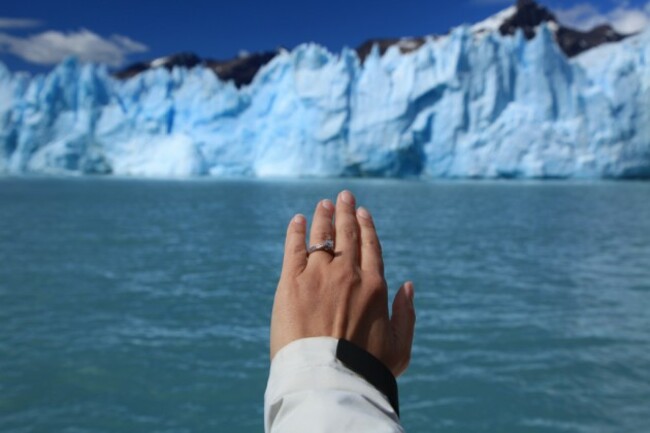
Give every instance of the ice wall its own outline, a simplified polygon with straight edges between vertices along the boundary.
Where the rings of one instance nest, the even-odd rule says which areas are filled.
[[[401,54],[396,46],[382,56],[373,50],[362,66],[352,49],[336,55],[316,45],[306,44],[277,56],[258,73],[251,85],[241,89],[220,80],[208,69],[154,69],[123,82],[112,78],[104,66],[80,64],[71,58],[43,77],[11,73],[0,63],[0,172],[12,174],[29,173],[109,174],[152,177],[219,176],[375,176],[565,178],[650,177],[650,30],[617,43],[600,46],[570,60],[559,51],[550,29],[542,24],[535,38],[528,42],[521,34],[506,38],[495,32],[478,37],[467,27],[457,28],[446,37],[430,40],[413,53]]]

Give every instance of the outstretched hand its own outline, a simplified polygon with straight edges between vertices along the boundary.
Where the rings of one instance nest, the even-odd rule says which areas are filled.
[[[413,283],[407,281],[399,288],[392,305],[392,314],[389,319],[387,290],[381,248],[372,217],[365,208],[356,209],[355,198],[348,190],[338,195],[336,206],[328,199],[317,203],[311,227],[310,242],[312,246],[330,240],[334,240],[334,254],[324,251],[317,251],[308,255],[306,245],[307,220],[303,215],[296,215],[288,225],[282,272],[276,292],[271,325],[271,359],[282,348],[291,342],[302,338],[324,336],[346,339],[372,354],[381,361],[397,376],[407,368],[410,360],[415,320]]]

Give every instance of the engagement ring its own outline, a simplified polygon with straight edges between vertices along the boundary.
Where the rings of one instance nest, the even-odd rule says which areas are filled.
[[[317,251],[324,251],[334,256],[334,241],[332,240],[325,240],[327,241],[313,245],[308,248],[307,253],[308,255],[313,253]]]

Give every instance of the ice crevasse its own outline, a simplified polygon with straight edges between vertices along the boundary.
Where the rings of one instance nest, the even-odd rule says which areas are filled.
[[[569,60],[560,50],[546,24],[541,24],[534,38],[528,41],[521,33],[506,37],[494,32],[478,37],[465,25],[443,37],[430,39],[414,52],[402,53],[393,46],[382,57],[376,47],[362,64],[353,49],[334,54],[315,44],[305,44],[277,56],[259,71],[250,85],[241,88],[219,80],[213,72],[203,67],[151,70],[124,81],[113,78],[104,66],[66,60],[46,75],[14,74],[0,63],[0,173],[101,174],[152,177],[216,176],[295,177],[369,176],[443,178],[611,178],[650,177],[650,29],[620,42],[602,45]]]

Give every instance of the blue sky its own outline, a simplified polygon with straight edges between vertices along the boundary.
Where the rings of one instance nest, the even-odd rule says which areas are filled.
[[[282,46],[290,49],[303,42],[316,42],[338,52],[344,45],[354,47],[370,37],[395,37],[445,33],[454,26],[478,21],[513,4],[515,0],[459,0],[451,2],[439,2],[423,0],[332,0],[326,1],[296,0],[234,0],[229,1],[175,0],[142,1],[132,0],[69,0],[63,1],[41,0],[8,0],[0,9],[0,60],[14,70],[23,69],[34,71],[46,70],[66,56],[75,54],[84,61],[103,62],[116,69],[137,60],[153,58],[180,51],[192,51],[204,57],[222,59],[233,57],[241,51],[262,51]],[[650,0],[623,0],[565,1],[550,0],[541,3],[557,12],[561,19],[575,26],[588,27],[608,20],[623,32],[650,25]]]

